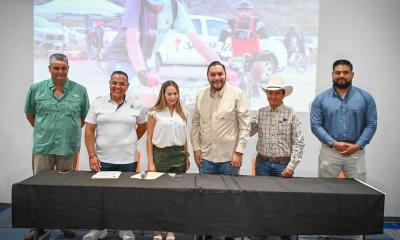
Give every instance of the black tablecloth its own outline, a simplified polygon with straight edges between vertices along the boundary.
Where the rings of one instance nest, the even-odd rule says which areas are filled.
[[[122,173],[119,179],[91,179],[93,173],[83,171],[60,174],[56,171],[45,171],[12,186],[13,227],[57,228],[118,229],[135,229],[152,230],[157,229],[194,234],[198,233],[236,235],[287,234],[375,234],[383,232],[383,220],[385,195],[356,180],[350,179],[316,178],[294,178],[286,179],[277,177],[208,175],[188,174],[175,178],[165,175],[155,180],[130,179],[133,173]]]

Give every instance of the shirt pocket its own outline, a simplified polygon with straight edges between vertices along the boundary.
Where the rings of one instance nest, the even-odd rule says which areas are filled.
[[[364,110],[362,107],[363,106],[356,106],[352,108],[351,111],[352,117],[356,119],[359,119],[363,117],[365,111]]]
[[[228,99],[223,99],[219,107],[219,111],[218,118],[221,119],[231,119],[235,117],[236,113],[236,102],[234,98],[226,98]]]
[[[195,107],[196,107],[199,113],[200,117],[202,121],[208,121],[211,119],[212,111],[211,101],[204,96],[203,97],[199,102],[197,102]]]
[[[45,115],[49,114],[49,113],[51,109],[51,103],[50,99],[36,99],[36,112],[40,115]]]
[[[290,125],[288,120],[282,121],[284,120],[280,121],[279,120],[278,127],[278,132],[281,137],[285,137],[285,138],[289,136],[290,136],[290,132],[291,130]]]
[[[74,117],[79,117],[81,112],[81,99],[79,98],[74,97],[72,98],[67,99],[66,104],[67,102],[67,108],[66,106],[67,111],[67,115],[72,115]]]

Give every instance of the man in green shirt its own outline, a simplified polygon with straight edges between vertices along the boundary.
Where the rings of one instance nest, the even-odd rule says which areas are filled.
[[[49,70],[51,78],[34,84],[29,88],[25,104],[25,111],[27,119],[33,127],[33,156],[32,160],[33,174],[37,173],[44,170],[54,169],[71,171],[75,169],[76,158],[80,149],[81,135],[81,128],[84,124],[84,120],[89,108],[89,103],[86,88],[68,79],[68,73],[69,69],[67,57],[63,54],[52,54],[49,59]],[[63,231],[65,236],[73,236],[73,232],[69,231]],[[25,239],[30,239],[28,235]]]

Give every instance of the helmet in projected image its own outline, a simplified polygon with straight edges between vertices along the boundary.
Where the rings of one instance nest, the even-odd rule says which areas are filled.
[[[237,4],[236,9],[253,9],[254,7],[253,3],[247,0],[242,0],[244,1],[240,1],[238,5]]]
[[[147,0],[148,3],[152,5],[162,5],[167,1],[165,0]]]

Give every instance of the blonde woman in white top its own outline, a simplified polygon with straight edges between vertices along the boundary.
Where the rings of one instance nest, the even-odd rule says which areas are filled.
[[[148,112],[147,131],[147,144],[148,166],[148,171],[152,171],[174,173],[181,173],[186,171],[189,167],[188,153],[187,148],[186,125],[187,115],[180,102],[179,92],[179,88],[175,81],[167,80],[161,87],[157,102]],[[153,239],[156,240],[162,240],[162,235],[160,231],[155,231]],[[166,239],[169,240],[175,240],[174,232],[168,232]]]

